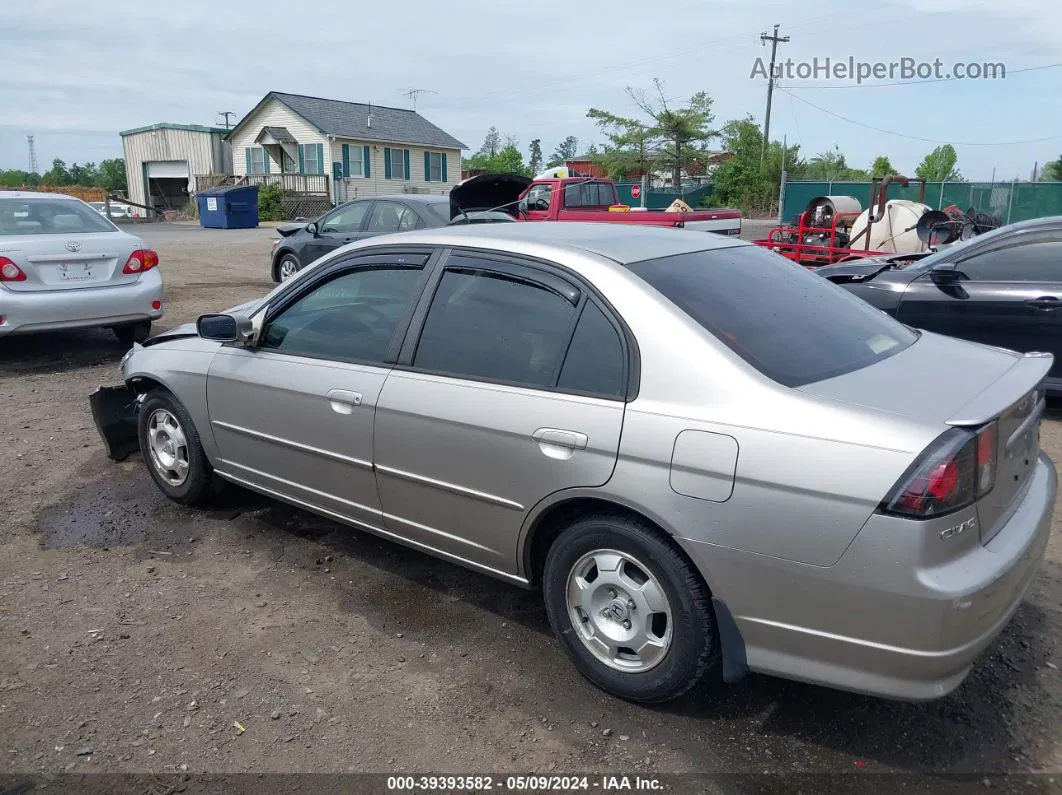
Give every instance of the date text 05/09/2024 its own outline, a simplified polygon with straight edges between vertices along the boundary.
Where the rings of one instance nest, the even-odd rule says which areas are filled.
[[[570,792],[591,791],[603,793],[642,792],[662,791],[666,788],[660,779],[653,777],[614,775],[589,776],[581,775],[566,776],[562,775],[459,776],[427,775],[388,776],[386,786],[388,792],[486,792],[490,791],[517,792]]]

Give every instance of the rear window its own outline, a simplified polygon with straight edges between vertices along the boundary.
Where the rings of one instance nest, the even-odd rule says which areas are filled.
[[[20,199],[0,198],[0,236],[44,234],[71,234],[113,232],[115,227],[84,203],[74,200],[48,199]]]
[[[796,387],[858,370],[902,351],[918,339],[917,334],[842,288],[777,255],[756,246],[739,246],[642,261],[628,267],[757,370],[784,386]]]
[[[565,208],[604,207],[611,206],[615,200],[615,191],[612,183],[592,182],[570,183],[564,187],[564,204]]]

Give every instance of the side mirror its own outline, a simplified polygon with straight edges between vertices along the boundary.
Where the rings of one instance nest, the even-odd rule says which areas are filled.
[[[199,317],[197,321],[197,333],[201,338],[222,343],[234,344],[239,347],[252,347],[255,335],[253,324],[250,318],[237,314],[206,314]]]
[[[316,222],[312,222],[305,227],[307,232],[316,237],[318,234],[318,226]]]

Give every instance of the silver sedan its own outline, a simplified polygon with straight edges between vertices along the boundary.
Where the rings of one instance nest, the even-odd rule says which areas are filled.
[[[558,641],[583,675],[610,693],[644,703],[670,700],[711,679],[734,681],[753,671],[914,701],[940,697],[957,687],[1020,604],[1045,552],[1056,491],[1056,468],[1038,449],[1049,355],[1022,355],[910,329],[799,266],[738,239],[623,225],[513,223],[409,232],[347,246],[322,259],[259,301],[169,332],[133,349],[123,363],[124,385],[97,391],[90,404],[111,458],[141,448],[150,476],[177,503],[204,504],[226,480],[514,583],[540,589]]]
[[[60,194],[4,191],[0,193],[0,336],[44,331],[92,327],[110,327],[122,342],[144,341],[149,335],[152,322],[163,316],[163,285],[156,254],[142,239],[122,231],[81,200]]]

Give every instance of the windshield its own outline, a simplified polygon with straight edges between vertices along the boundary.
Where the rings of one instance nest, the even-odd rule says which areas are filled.
[[[70,199],[22,199],[0,198],[0,236],[62,234],[101,233],[116,231],[116,227],[81,201]]]
[[[757,370],[784,386],[796,387],[861,369],[902,351],[918,339],[917,334],[842,288],[777,255],[756,246],[744,245],[642,261],[627,266],[635,273]]]

